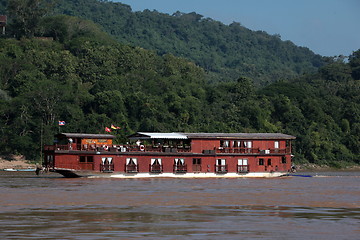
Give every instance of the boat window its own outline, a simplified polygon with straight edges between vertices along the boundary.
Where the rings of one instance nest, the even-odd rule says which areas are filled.
[[[78,161],[82,162],[86,162],[86,157],[84,156],[80,156],[80,160]]]
[[[47,162],[52,162],[53,160],[53,155],[47,155]]]
[[[244,144],[245,148],[252,148],[252,141],[244,141]]]
[[[89,163],[93,163],[94,161],[93,156],[79,156],[79,162],[82,163],[87,163],[87,162]]]
[[[267,164],[269,166],[271,166],[271,161],[272,163],[271,159],[268,159]]]
[[[244,147],[244,142],[239,140],[238,141],[234,141],[234,143],[233,147],[239,147],[237,148]]]
[[[274,148],[277,149],[279,148],[279,141],[275,141],[274,144]]]
[[[248,159],[238,159],[238,165],[241,165],[239,166],[244,165],[248,165]]]
[[[216,159],[215,172],[220,173],[226,173],[227,171],[226,159]]]
[[[193,158],[193,164],[201,164],[201,158]]]
[[[135,158],[127,158],[126,161],[126,165],[137,165],[137,159]]]
[[[161,165],[161,159],[159,158],[155,158],[151,159],[151,165]]]
[[[226,160],[224,159],[217,159],[216,161],[217,165],[226,165]]]
[[[183,158],[175,158],[174,163],[174,164],[178,166],[182,166],[186,163],[185,162]]]
[[[282,162],[284,165],[287,161],[286,160],[286,156],[283,156],[282,158]]]
[[[265,159],[261,158],[259,160],[259,165],[264,165],[264,160]]]

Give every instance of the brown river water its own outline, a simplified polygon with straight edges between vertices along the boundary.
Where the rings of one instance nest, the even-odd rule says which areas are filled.
[[[360,239],[360,172],[333,172],[309,173],[314,177],[286,177],[267,179],[263,178],[213,179],[132,179],[90,178],[66,179],[58,175],[48,174],[37,176],[33,173],[9,172],[0,172],[0,239],[112,239],[325,239]]]

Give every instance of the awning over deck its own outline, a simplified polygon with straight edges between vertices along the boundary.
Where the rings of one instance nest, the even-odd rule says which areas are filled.
[[[188,139],[187,136],[182,133],[163,133],[145,132],[139,132],[130,136],[129,135],[129,139]]]
[[[129,139],[173,139],[244,139],[248,140],[263,139],[269,139],[267,140],[273,139],[275,140],[280,139],[284,139],[289,140],[296,139],[296,137],[290,135],[279,133],[173,133],[166,133],[144,132],[139,132],[130,136],[129,135]]]
[[[54,136],[58,138],[58,139],[65,138],[74,138],[91,139],[112,139],[117,138],[113,135],[109,134],[94,134],[76,133],[60,133]]]
[[[258,140],[265,139],[270,140],[275,139],[273,140],[280,139],[285,139],[287,140],[296,139],[296,137],[290,135],[279,133],[185,133],[186,136],[190,139],[238,139],[255,140],[260,139]]]

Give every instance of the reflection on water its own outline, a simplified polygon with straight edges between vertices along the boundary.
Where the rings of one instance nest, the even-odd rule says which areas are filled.
[[[185,239],[311,239],[358,239],[360,232],[360,203],[359,172],[322,174],[311,178],[291,177],[268,179],[157,179],[67,179],[51,175],[36,177],[27,173],[11,173],[0,172],[0,239],[7,239]]]

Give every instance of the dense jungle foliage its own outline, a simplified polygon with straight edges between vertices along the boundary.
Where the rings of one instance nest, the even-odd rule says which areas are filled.
[[[169,54],[160,55],[155,51],[151,51],[121,43],[103,31],[100,26],[90,21],[67,15],[47,16],[42,9],[48,7],[36,5],[40,8],[33,8],[34,16],[39,16],[29,24],[13,21],[13,33],[18,38],[0,37],[0,115],[0,154],[12,153],[25,155],[29,158],[35,159],[40,156],[42,144],[52,142],[54,134],[59,131],[70,132],[104,133],[104,128],[113,124],[122,128],[111,132],[118,136],[118,141],[125,141],[126,136],[136,131],[235,132],[280,132],[293,135],[298,138],[294,143],[295,161],[340,166],[359,162],[360,156],[360,50],[355,51],[346,63],[342,58],[327,58],[328,62],[315,73],[308,74],[289,80],[278,79],[278,81],[261,88],[254,84],[253,79],[243,75],[238,75],[235,81],[227,82],[220,81],[209,84],[205,70],[188,60]],[[17,17],[19,9],[14,8],[10,11],[13,18]],[[66,125],[59,127],[58,120],[66,121]],[[37,38],[44,35],[52,38]],[[32,3],[41,0],[27,0]]]
[[[226,81],[236,81],[239,75],[252,78],[256,85],[265,85],[280,79],[288,79],[300,76],[305,73],[316,72],[318,68],[324,64],[323,58],[304,47],[299,47],[288,41],[281,41],[280,35],[270,35],[262,31],[252,31],[235,22],[229,25],[224,24],[196,13],[183,13],[177,12],[172,15],[146,10],[142,12],[133,12],[130,6],[124,4],[107,1],[89,0],[54,0],[55,13],[76,16],[91,20],[99,25],[107,32],[123,43],[134,46],[139,46],[156,52],[161,55],[169,53],[176,56],[186,58],[205,69],[207,79],[213,82]]]

